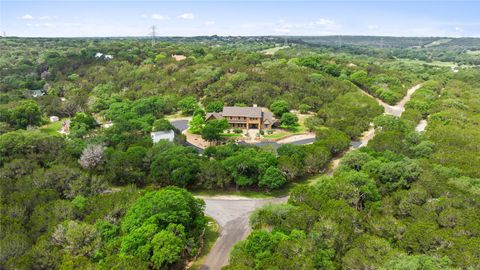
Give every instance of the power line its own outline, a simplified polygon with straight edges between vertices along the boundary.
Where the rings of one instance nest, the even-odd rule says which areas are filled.
[[[157,26],[153,25],[151,27],[151,38],[152,46],[156,45],[155,44],[156,28],[156,27]]]

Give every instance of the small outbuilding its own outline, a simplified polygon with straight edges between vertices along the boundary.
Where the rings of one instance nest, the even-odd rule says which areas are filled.
[[[35,98],[41,97],[41,96],[45,95],[45,91],[43,89],[39,89],[37,90],[31,90],[31,96]]]
[[[161,140],[166,140],[172,142],[174,141],[175,134],[173,130],[169,130],[167,131],[155,131],[151,132],[151,136],[153,143],[156,143],[160,141]]]
[[[59,117],[57,116],[51,116],[49,117],[50,121],[51,122],[55,122],[59,121]]]
[[[172,55],[171,57],[175,59],[177,61],[182,61],[186,59],[187,57],[184,55],[180,55],[172,54]]]

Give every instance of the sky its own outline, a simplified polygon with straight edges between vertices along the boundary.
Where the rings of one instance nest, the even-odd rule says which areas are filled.
[[[480,1],[359,1],[303,1],[285,0],[281,1],[227,0],[194,1],[170,0],[133,1],[129,0],[105,0],[101,1],[85,0],[44,1],[0,0],[0,33],[9,36],[45,37],[77,37],[142,36],[149,35],[151,26],[155,24],[157,36],[197,36],[201,35],[244,36],[275,35],[307,35],[311,36],[326,35],[356,35],[480,37]]]

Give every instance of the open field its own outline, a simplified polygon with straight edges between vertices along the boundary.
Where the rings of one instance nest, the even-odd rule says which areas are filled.
[[[261,51],[263,53],[267,55],[273,55],[280,50],[285,49],[291,47],[289,46],[282,46],[280,47],[275,47],[271,48]]]

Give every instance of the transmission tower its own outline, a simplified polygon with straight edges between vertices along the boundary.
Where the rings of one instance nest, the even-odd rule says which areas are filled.
[[[380,41],[380,48],[383,49],[384,45],[384,41],[383,36]]]
[[[284,38],[284,46],[288,46],[288,38],[286,35]]]
[[[150,32],[152,45],[153,47],[155,44],[156,28],[155,24],[154,26],[153,24],[151,27],[151,34]]]

